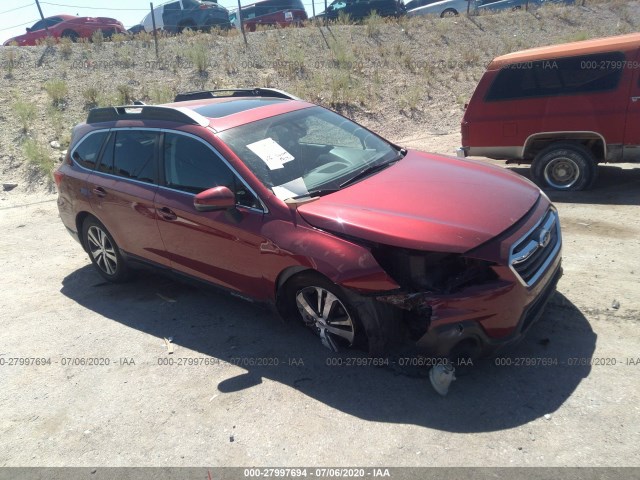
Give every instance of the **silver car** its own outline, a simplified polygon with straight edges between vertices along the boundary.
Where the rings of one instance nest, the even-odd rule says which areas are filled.
[[[407,15],[411,16],[424,15],[437,15],[441,17],[454,16],[461,14],[469,13],[475,15],[487,11],[514,10],[523,9],[527,7],[539,7],[546,3],[556,3],[573,4],[575,0],[440,0],[442,1],[432,2],[418,8],[412,9],[408,9]]]
[[[461,13],[467,13],[468,7],[470,9],[469,0],[441,0],[413,9],[407,11],[407,16],[430,15],[436,15],[441,17],[456,16]]]

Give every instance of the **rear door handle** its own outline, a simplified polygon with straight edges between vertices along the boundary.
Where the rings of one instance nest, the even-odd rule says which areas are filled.
[[[167,207],[162,207],[164,208],[159,209],[160,216],[164,219],[168,221],[172,221],[177,219],[177,215],[172,210]]]
[[[94,187],[92,191],[96,196],[100,197],[104,197],[108,194],[107,193],[104,189],[104,188],[97,186],[99,187]]]

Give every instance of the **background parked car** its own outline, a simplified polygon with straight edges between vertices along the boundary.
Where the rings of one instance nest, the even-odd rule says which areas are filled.
[[[404,4],[407,11],[417,8],[435,3],[442,0],[411,0]]]
[[[121,22],[115,19],[106,17],[80,17],[62,14],[57,16],[48,17],[35,23],[33,26],[26,29],[27,34],[11,38],[4,43],[5,46],[14,42],[21,46],[34,46],[38,41],[50,36],[56,38],[68,38],[75,42],[78,38],[91,38],[96,31],[102,31],[106,38],[115,33],[126,33],[126,30]]]
[[[474,14],[478,14],[489,11],[512,10],[524,9],[525,7],[534,8],[550,3],[556,3],[573,4],[575,0],[444,0],[433,2],[426,0],[414,0],[425,2],[422,6],[407,8],[409,16],[426,15],[436,15],[441,17],[454,16],[467,13]]]
[[[227,9],[215,2],[196,0],[175,0],[166,3],[154,8],[155,25],[158,30],[164,30],[171,33],[180,33],[187,28],[196,30],[208,30],[214,27],[225,28],[230,28],[229,17],[229,13]],[[153,20],[150,12],[142,20],[140,24],[128,29],[132,33],[137,33],[142,31],[153,32]]]
[[[284,27],[299,24],[308,18],[303,4],[301,0],[265,0],[260,2],[242,7],[241,14],[245,29],[251,31],[255,31],[258,25],[267,26],[277,26]],[[230,12],[229,19],[231,24],[237,28],[240,28],[237,10]]]
[[[532,178],[542,187],[559,190],[582,190],[590,188],[596,179],[599,162],[640,162],[640,69],[628,67],[637,64],[640,53],[640,32],[627,35],[576,42],[515,52],[495,58],[487,68],[467,106],[461,125],[462,146],[458,151],[459,156],[483,156],[515,163],[531,163]]]
[[[402,0],[335,0],[328,6],[326,11],[319,14],[315,18],[335,20],[341,15],[348,15],[350,19],[356,21],[361,20],[367,17],[374,11],[381,16],[393,16],[397,17],[404,14],[406,10],[405,6]]]

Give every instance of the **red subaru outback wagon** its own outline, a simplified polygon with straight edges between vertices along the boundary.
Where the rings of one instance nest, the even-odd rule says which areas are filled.
[[[540,315],[561,274],[561,235],[558,214],[548,199],[533,183],[501,168],[473,161],[404,150],[341,115],[274,89],[251,89],[181,94],[173,104],[154,106],[139,105],[93,109],[86,122],[75,127],[67,158],[54,175],[59,189],[58,207],[63,224],[88,253],[99,274],[111,282],[125,279],[133,262],[144,262],[221,287],[241,296],[272,303],[284,317],[296,317],[310,327],[329,349],[358,346],[377,356],[397,344],[409,342],[434,356],[482,355],[519,338]]]

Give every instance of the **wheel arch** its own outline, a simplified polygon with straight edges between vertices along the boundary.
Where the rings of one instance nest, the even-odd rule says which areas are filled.
[[[605,161],[607,157],[607,144],[604,136],[597,132],[593,131],[552,131],[550,132],[542,132],[530,135],[525,142],[520,156],[524,159],[533,160],[539,152],[556,142],[573,143],[579,144],[590,150],[597,162]]]
[[[447,12],[452,12],[453,14],[453,16],[459,16],[459,12],[454,8],[449,7],[451,8],[447,8],[441,12],[440,17],[441,18],[443,18],[447,16]]]
[[[92,217],[99,221],[92,213],[85,211],[80,211],[76,216],[75,222],[79,240],[82,247],[87,252],[87,248],[84,237],[82,234],[83,225],[87,218]]]
[[[296,315],[294,307],[290,304],[286,296],[288,283],[305,274],[312,276],[318,276],[337,286],[342,292],[345,298],[353,308],[353,312],[364,330],[366,337],[366,344],[362,346],[373,356],[382,356],[388,353],[391,347],[400,344],[406,333],[401,310],[391,305],[361,295],[357,292],[334,281],[328,276],[313,268],[299,267],[291,267],[282,272],[278,282],[280,286],[276,303],[277,312],[286,320],[292,319]]]
[[[291,313],[287,308],[286,289],[286,284],[294,277],[302,273],[316,273],[324,277],[333,282],[331,278],[315,269],[308,266],[298,265],[288,267],[281,271],[276,280],[274,294],[276,310],[281,317],[286,320],[290,317]]]
[[[78,32],[71,28],[67,28],[59,35],[64,38],[70,38],[73,40],[79,38],[80,36]]]

